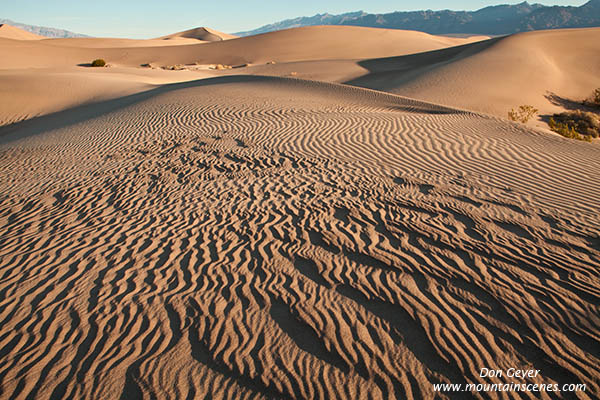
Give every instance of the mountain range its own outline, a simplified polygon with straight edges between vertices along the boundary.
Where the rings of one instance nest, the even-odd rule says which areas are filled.
[[[88,36],[81,34],[76,33],[61,29],[40,26],[30,25],[12,21],[12,20],[0,18],[0,24],[5,24],[13,26],[35,34],[43,36],[50,38],[65,38],[84,37],[88,37]]]
[[[410,30],[420,31],[432,34],[476,34],[501,35],[527,31],[546,29],[596,27],[600,25],[600,0],[591,0],[581,6],[546,6],[538,3],[532,4],[525,2],[513,5],[505,4],[486,7],[475,11],[427,10],[405,12],[401,11],[379,14],[375,14],[359,11],[335,15],[327,13],[289,19],[262,26],[253,30],[235,33],[236,36],[248,36],[297,27],[321,25],[341,25]],[[0,24],[7,24],[35,34],[51,38],[68,38],[89,36],[57,28],[30,25],[0,18]]]
[[[499,35],[535,30],[548,29],[589,27],[600,26],[600,0],[591,0],[579,7],[567,6],[547,6],[525,2],[513,5],[506,4],[486,7],[475,11],[457,11],[447,10],[435,11],[429,10],[405,12],[398,11],[384,14],[372,14],[360,11],[336,15],[326,14],[318,14],[311,17],[300,17],[286,20],[263,26],[251,31],[235,33],[239,36],[246,36],[302,26],[325,25],[343,25],[397,29],[414,30],[435,34],[448,34],[471,33]]]

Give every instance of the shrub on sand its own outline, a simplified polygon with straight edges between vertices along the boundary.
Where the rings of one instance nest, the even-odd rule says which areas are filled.
[[[600,88],[596,88],[592,96],[593,103],[597,106],[600,106]]]
[[[600,117],[593,113],[580,111],[575,111],[571,112],[566,112],[559,114],[555,114],[549,119],[549,128],[565,137],[580,140],[590,141],[594,138],[598,138],[600,135]]]
[[[101,59],[95,59],[91,64],[92,67],[102,67],[106,66],[106,64],[105,60]]]
[[[586,106],[591,107],[595,107],[600,108],[600,88],[596,88],[590,96],[583,101],[583,105]]]
[[[528,122],[531,118],[537,114],[538,110],[532,106],[528,105],[521,105],[516,112],[513,108],[508,113],[508,118],[513,121],[524,123],[524,124]]]

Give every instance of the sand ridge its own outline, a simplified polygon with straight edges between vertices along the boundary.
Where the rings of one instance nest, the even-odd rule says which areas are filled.
[[[598,397],[600,321],[598,317],[600,246],[597,200],[600,196],[599,154],[591,145],[548,135],[497,118],[365,89],[289,78],[240,76],[216,78],[164,86],[120,100],[76,121],[54,120],[50,115],[16,125],[0,146],[0,280],[3,362],[0,367],[2,395],[17,398],[139,398],[433,398],[432,382],[480,383],[479,368],[536,367],[542,374],[534,382],[587,383],[583,398]]]

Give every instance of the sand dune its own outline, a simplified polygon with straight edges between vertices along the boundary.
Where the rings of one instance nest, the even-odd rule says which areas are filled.
[[[262,64],[242,73],[277,75],[289,75],[292,68],[295,73],[300,72],[304,78],[334,81],[349,80],[365,74],[366,70],[356,64],[355,59],[359,58],[406,54],[451,46],[478,39],[458,39],[434,36],[416,32],[346,27],[310,27],[266,34],[253,37],[199,44],[197,39],[186,38],[205,31],[226,39],[231,37],[207,28],[183,32],[178,40],[138,40],[102,38],[50,39],[39,41],[0,40],[0,53],[11,55],[0,59],[0,92],[17,94],[0,98],[0,125],[54,112],[96,101],[100,101],[148,89],[155,84],[197,79],[218,73],[206,71],[211,64],[242,65],[249,63]],[[191,64],[197,70],[193,73],[178,71],[168,74],[158,70],[140,70],[141,64],[150,64],[158,68],[172,65]],[[113,68],[93,69],[84,66],[97,58],[104,58]],[[303,60],[304,68],[288,62],[296,59]],[[57,90],[66,83],[68,90]],[[238,69],[229,73],[240,73]],[[278,64],[265,64],[274,61]]]
[[[191,46],[170,46],[173,41],[163,40],[161,47],[149,46],[118,48],[98,44],[92,47],[106,47],[101,50],[87,47],[87,43],[97,42],[111,44],[111,39],[57,39],[40,41],[33,43],[20,43],[18,47],[11,41],[0,41],[0,50],[10,52],[12,57],[0,60],[0,68],[33,68],[44,67],[73,66],[95,56],[104,58],[109,62],[117,65],[138,67],[140,64],[153,62],[162,65],[204,63],[219,63],[233,65],[247,63],[264,63],[270,61],[283,62],[309,60],[361,59],[366,58],[408,54],[443,48],[470,42],[473,39],[451,38],[434,36],[419,32],[353,27],[322,27],[317,26],[293,29],[254,36],[208,43],[202,43]],[[62,46],[64,42],[79,43],[86,47]],[[52,53],[55,57],[44,57]]]
[[[212,42],[225,40],[237,38],[237,36],[228,34],[204,27],[200,27],[168,35],[160,37],[159,39],[169,40],[190,39],[195,39],[208,42]]]
[[[44,40],[44,45],[56,47],[67,47],[83,49],[112,49],[135,48],[160,47],[190,45],[199,44],[204,42],[191,38],[179,38],[178,40],[166,41],[162,39],[134,39],[112,38],[60,38],[56,39],[48,39]]]
[[[171,85],[116,100],[67,118],[44,117],[14,125],[0,147],[0,322],[0,385],[3,398],[351,398],[456,398],[450,394],[433,393],[432,382],[481,383],[480,368],[536,368],[541,375],[526,382],[588,384],[580,399],[600,397],[599,233],[600,155],[595,146],[543,134],[499,119],[359,88],[292,79],[238,76]],[[474,394],[476,398],[502,398],[493,394]]]
[[[529,32],[444,50],[416,55],[363,61],[358,63],[371,72],[348,83],[395,93],[505,117],[508,110],[523,104],[530,104],[541,110],[541,114],[549,114],[563,111],[568,100],[584,100],[595,88],[600,87],[600,28]]]
[[[138,69],[134,70],[116,67],[99,70],[95,69],[83,74],[80,67],[71,68],[51,68],[34,70],[0,70],[0,126],[83,106],[153,89],[158,85],[180,81],[187,81],[212,75],[208,73],[192,72],[183,72],[175,76],[163,70]]]
[[[21,40],[37,40],[44,39],[44,37],[21,29],[16,27],[11,26],[6,24],[0,24],[0,38],[8,39]]]
[[[413,32],[347,27],[308,27],[225,41],[179,46],[165,44],[197,43],[197,39],[182,38],[178,40],[64,39],[29,41],[0,40],[0,51],[12,54],[0,61],[0,68],[7,69],[71,67],[101,57],[117,67],[138,67],[142,64],[152,64],[156,66],[210,64],[251,65],[242,73],[263,75],[290,76],[332,82],[342,82],[505,117],[508,110],[523,104],[531,104],[540,110],[540,116],[565,110],[571,100],[581,100],[599,85],[597,66],[600,62],[600,28],[534,32],[470,43],[483,38],[447,38]],[[3,121],[19,120],[15,114],[1,116]],[[182,81],[182,75],[173,75],[172,82]],[[219,74],[239,74],[241,71],[226,71]],[[40,71],[35,71],[34,80],[39,80]],[[532,121],[535,125],[545,127],[540,121]],[[43,109],[31,115],[45,114]],[[198,78],[188,74],[188,80]],[[342,42],[352,42],[352,47]],[[398,57],[383,57],[392,54]]]

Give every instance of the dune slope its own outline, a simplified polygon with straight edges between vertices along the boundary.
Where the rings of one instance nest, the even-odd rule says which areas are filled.
[[[41,115],[149,89],[152,85],[193,80],[217,74],[240,73],[239,69],[217,72],[208,70],[208,65],[217,63],[235,65],[256,62],[263,64],[242,71],[245,73],[275,75],[288,75],[291,69],[307,78],[335,81],[352,79],[367,72],[354,61],[359,58],[406,54],[440,48],[468,42],[476,39],[459,39],[440,37],[415,32],[345,27],[311,27],[267,34],[256,37],[197,43],[203,32],[227,39],[231,37],[206,27],[171,35],[178,40],[138,40],[106,38],[49,39],[40,41],[20,41],[0,39],[0,53],[9,55],[0,59],[0,126]],[[160,67],[180,64],[204,65],[203,70],[191,71],[160,71]],[[112,68],[88,68],[89,62],[102,57]],[[289,60],[304,60],[301,66],[289,64]],[[140,65],[152,65],[156,69],[142,69]],[[271,60],[279,63],[266,65]]]
[[[13,26],[5,24],[0,24],[0,38],[18,40],[37,40],[44,39],[45,37],[35,34]]]
[[[219,63],[232,65],[246,63],[263,63],[269,61],[286,62],[291,61],[337,59],[358,59],[415,53],[467,43],[476,39],[451,38],[434,36],[419,32],[355,27],[316,26],[293,29],[254,36],[185,46],[172,46],[168,44],[175,41],[163,40],[163,47],[147,46],[118,48],[111,47],[113,39],[71,39],[47,40],[15,46],[13,42],[0,40],[0,50],[11,54],[10,58],[0,60],[0,68],[7,68],[72,66],[94,57],[102,57],[112,64],[137,67],[141,64],[153,62],[162,65],[197,63]],[[74,43],[83,43],[85,47],[64,46],[60,44],[67,41]],[[99,45],[87,45],[93,41],[106,44],[102,50],[98,50]],[[53,57],[43,57],[52,53]]]
[[[8,398],[349,398],[455,398],[452,394],[433,393],[432,382],[481,383],[480,368],[535,368],[542,372],[526,382],[587,384],[583,399],[600,397],[599,233],[600,153],[592,146],[542,134],[507,121],[363,89],[289,79],[241,76],[172,85],[136,95],[77,119],[40,118],[15,125],[0,146],[0,396]]]
[[[0,70],[0,127],[41,116],[71,110],[76,114],[77,108],[153,89],[162,84],[192,80],[212,76],[206,72],[193,72],[183,71],[177,74],[170,74],[166,71],[161,70],[121,68],[117,67],[105,68],[89,68],[74,67],[70,68],[51,68],[36,70],[25,69],[21,70],[16,69]]]
[[[211,42],[224,40],[236,38],[236,36],[213,30],[209,28],[202,27],[192,29],[160,37],[159,39],[163,39],[167,40],[174,39],[194,39]]]
[[[542,115],[562,111],[569,106],[569,100],[584,100],[595,88],[600,87],[599,67],[600,63],[600,28],[587,28],[529,32],[448,49],[409,56],[367,60],[358,63],[370,73],[346,83],[395,93],[505,117],[508,110],[529,103],[539,109]]]

